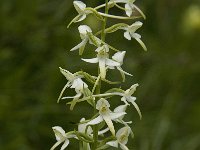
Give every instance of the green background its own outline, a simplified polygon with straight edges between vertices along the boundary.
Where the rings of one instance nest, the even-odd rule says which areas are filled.
[[[81,41],[77,30],[78,24],[73,25],[69,30],[66,26],[75,15],[77,14],[72,5],[72,0],[1,0],[0,3],[0,118],[0,149],[5,150],[45,150],[50,148],[56,141],[51,127],[57,125],[61,126],[67,131],[72,130],[77,127],[71,122],[78,122],[81,117],[89,118],[92,111],[88,105],[82,103],[71,112],[68,106],[65,105],[66,101],[63,101],[59,104],[56,103],[57,98],[66,81],[59,71],[58,67],[60,66],[73,72],[78,71],[82,69],[95,75],[97,71],[97,65],[94,65],[82,62],[76,51],[75,53],[69,52],[71,48]],[[133,106],[129,108],[127,119],[134,121],[132,127],[135,134],[135,139],[129,141],[130,150],[200,150],[200,63],[199,59],[200,55],[200,4],[199,0],[158,0],[138,1],[135,3],[143,10],[147,17],[142,28],[137,31],[142,35],[143,40],[148,48],[148,52],[144,52],[135,40],[129,41],[124,39],[122,31],[107,36],[107,42],[121,50],[126,50],[127,52],[123,68],[134,75],[133,77],[127,77],[127,82],[122,84],[122,87],[126,89],[134,83],[139,83],[140,85],[136,92],[137,102],[143,114],[143,118],[141,122]],[[98,31],[100,24],[96,22],[94,17],[90,17],[79,24],[90,24],[93,31]],[[92,48],[87,48],[83,58],[89,58],[94,55]],[[86,0],[87,6],[95,6],[102,1]],[[119,73],[110,71],[110,79],[115,80],[119,78]],[[68,149],[78,149],[76,140],[72,140]],[[112,102],[115,106],[120,103],[120,99],[113,99]],[[115,9],[110,13],[124,15]],[[109,24],[117,23],[117,20],[109,20]],[[68,95],[75,94],[70,91]]]

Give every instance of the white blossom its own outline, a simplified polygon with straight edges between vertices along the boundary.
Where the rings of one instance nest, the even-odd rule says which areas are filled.
[[[118,51],[120,52],[116,52],[112,57],[113,60],[121,64],[119,65],[121,66],[116,66],[116,67],[120,72],[121,74],[125,74],[131,76],[133,76],[131,74],[123,70],[121,67],[123,64],[123,60],[126,53],[126,51]],[[114,69],[114,67],[110,66],[109,67],[110,69]]]
[[[129,26],[121,28],[125,30],[124,35],[125,38],[129,40],[131,40],[133,38],[142,46],[145,51],[147,50],[147,49],[145,45],[142,41],[141,39],[141,35],[137,33],[135,33],[137,29],[139,29],[142,25],[143,23],[139,21],[136,21],[136,22]]]
[[[117,131],[116,136],[117,140],[110,141],[106,143],[106,144],[116,148],[118,148],[119,145],[122,150],[129,150],[127,146],[126,145],[128,141],[128,138],[131,132],[131,131],[130,127],[126,126],[118,130],[118,133]]]
[[[97,100],[96,109],[99,110],[99,116],[92,120],[87,123],[89,125],[93,125],[101,123],[103,121],[105,121],[109,128],[112,134],[115,135],[115,131],[114,126],[112,120],[114,120],[126,114],[125,112],[119,112],[117,113],[111,112],[109,108],[110,106],[109,102],[106,99],[102,98],[98,101]]]
[[[68,146],[69,142],[69,138],[74,138],[75,136],[76,135],[65,133],[65,132],[61,127],[57,126],[56,126],[52,128],[55,134],[55,135],[57,142],[52,146],[50,150],[53,150],[62,143],[63,143],[63,144],[60,150],[63,150]]]
[[[99,63],[100,75],[102,79],[103,77],[103,80],[106,76],[106,68],[107,66],[111,67],[115,67],[120,66],[120,63],[115,61],[111,59],[109,59],[108,54],[109,49],[107,45],[103,45],[103,46],[97,48],[96,51],[98,53],[96,58],[88,59],[81,59],[84,61],[90,63]]]
[[[77,98],[75,97],[79,98],[81,96],[84,89],[84,88],[88,88],[88,85],[84,82],[82,81],[81,76],[77,76],[74,74],[73,74],[67,70],[63,69],[60,66],[59,69],[60,67],[60,72],[65,76],[68,81],[67,83],[62,90],[59,96],[58,101],[58,103],[63,94],[66,88],[71,87],[69,88],[74,88],[77,94],[73,97],[67,97],[70,98]]]

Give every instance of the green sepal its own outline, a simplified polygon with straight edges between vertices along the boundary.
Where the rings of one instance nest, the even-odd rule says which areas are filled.
[[[79,48],[79,55],[82,55],[85,49],[86,44],[85,44]]]
[[[84,76],[85,79],[89,82],[93,84],[95,83],[95,77],[94,77],[88,73],[83,71],[80,71],[75,74],[79,75]]]
[[[105,33],[112,33],[118,30],[124,28],[122,27],[127,27],[128,25],[124,23],[120,23],[116,24],[106,29],[105,28]]]
[[[114,140],[116,140],[116,137],[112,136],[111,136],[107,138],[106,138],[100,142],[99,147],[98,146],[97,150],[101,150],[106,149],[111,146],[105,144],[108,142]]]
[[[95,46],[99,47],[100,44],[97,39],[91,32],[87,32],[88,35],[90,40]]]
[[[75,134],[79,140],[85,142],[89,143],[93,142],[93,138],[84,133],[83,133],[76,131],[75,130]]]
[[[94,9],[90,7],[87,7],[85,10],[91,11],[93,15],[95,15],[96,18],[102,21],[103,21],[103,17]]]
[[[87,99],[87,101],[91,106],[95,108],[95,102],[94,98],[90,97],[91,98]],[[87,88],[85,89],[84,90],[84,95],[85,97],[93,95],[92,94],[92,92]]]
[[[120,82],[116,82],[110,81],[106,79],[100,79],[103,81],[109,84],[120,84]]]
[[[119,88],[114,88],[110,89],[104,93],[113,93],[117,92],[120,93],[124,93],[124,90],[123,90]]]

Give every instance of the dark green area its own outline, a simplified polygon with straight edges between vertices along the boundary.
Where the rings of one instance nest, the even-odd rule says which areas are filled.
[[[72,113],[66,105],[64,100],[59,104],[56,103],[57,98],[66,81],[59,71],[58,67],[60,66],[73,72],[83,69],[95,75],[97,66],[88,64],[81,61],[77,53],[69,52],[70,48],[76,45],[80,40],[77,28],[79,24],[73,25],[70,29],[66,28],[67,24],[77,14],[72,6],[72,0],[1,0],[0,3],[0,117],[0,149],[5,150],[45,150],[50,148],[55,142],[55,138],[51,127],[57,125],[61,126],[66,130],[72,130],[77,127],[71,122],[78,122],[84,113],[86,118],[90,117],[92,111],[87,104],[82,104],[78,105]],[[130,150],[196,150],[200,149],[200,63],[200,24],[198,21],[200,17],[196,10],[200,10],[200,5],[198,0],[157,0],[139,1],[136,2],[145,13],[147,18],[142,29],[138,30],[142,37],[148,48],[148,52],[144,52],[136,41],[128,41],[124,39],[122,31],[107,36],[107,41],[119,49],[128,51],[123,68],[134,75],[134,78],[127,77],[127,84],[122,85],[123,88],[127,88],[134,83],[141,84],[136,93],[137,97],[137,102],[143,113],[143,118],[140,122],[134,108],[129,109],[127,120],[131,119],[134,121],[132,126],[135,133],[135,137],[133,141],[129,141]],[[95,22],[94,18],[89,17],[85,22],[79,23],[92,23],[91,27],[95,32],[100,25]],[[78,149],[75,139],[68,148],[74,150]],[[87,1],[88,6],[96,6],[99,1]],[[94,50],[86,48],[87,52],[84,56],[86,58],[94,54],[89,54]],[[113,80],[118,79],[115,74],[119,73],[110,71],[111,76]],[[113,100],[114,104],[119,104],[120,99]],[[69,95],[75,94],[69,91]],[[115,23],[115,20],[109,22]]]

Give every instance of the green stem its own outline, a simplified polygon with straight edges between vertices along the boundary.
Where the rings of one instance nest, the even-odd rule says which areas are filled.
[[[98,124],[93,126],[93,130],[94,136],[93,134],[94,143],[92,149],[92,150],[96,150],[98,145],[98,132],[99,128]],[[102,24],[102,28],[101,39],[104,43],[105,42],[105,38],[106,36],[105,32],[107,21],[107,17],[104,17],[103,23]],[[99,82],[96,88],[95,94],[100,94],[101,86],[101,80],[99,80]],[[109,11],[108,4],[108,0],[106,0],[105,4],[106,4],[105,10],[105,14],[108,14],[108,9]],[[95,107],[94,110],[94,116],[97,112],[96,108]],[[98,67],[98,72],[100,73],[99,69]]]

